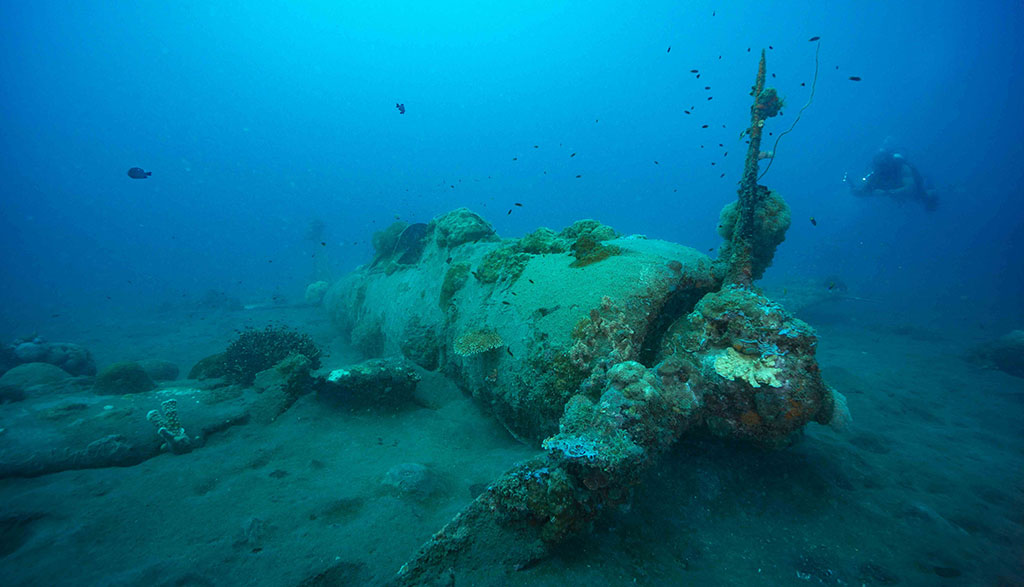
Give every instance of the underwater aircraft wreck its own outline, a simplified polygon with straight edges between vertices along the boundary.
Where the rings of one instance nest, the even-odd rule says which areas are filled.
[[[737,200],[723,208],[718,229],[725,242],[717,260],[680,244],[619,234],[598,222],[584,219],[559,232],[543,228],[518,239],[500,239],[486,221],[467,209],[454,210],[426,224],[397,224],[375,236],[376,259],[333,285],[323,300],[334,322],[369,356],[401,354],[428,370],[441,370],[486,407],[515,436],[544,450],[536,457],[514,465],[421,547],[392,580],[395,585],[432,584],[524,567],[567,538],[586,532],[606,508],[626,501],[643,474],[687,431],[701,431],[774,448],[785,446],[809,422],[841,426],[849,417],[844,397],[824,383],[815,358],[815,331],[752,286],[767,268],[791,221],[788,207],[780,195],[757,183],[764,122],[777,115],[782,104],[774,89],[766,88],[763,51],[752,96],[748,151]]]

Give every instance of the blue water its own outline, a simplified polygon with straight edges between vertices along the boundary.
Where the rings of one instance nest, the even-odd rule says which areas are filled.
[[[1,9],[2,153],[3,320],[25,327],[60,308],[147,304],[217,288],[241,295],[294,288],[307,279],[309,250],[302,238],[311,219],[320,218],[329,226],[327,251],[340,271],[366,261],[371,233],[395,216],[419,222],[461,205],[481,212],[507,237],[592,216],[618,228],[708,249],[719,242],[713,229],[719,208],[733,198],[745,147],[737,138],[745,126],[758,49],[767,48],[768,67],[787,106],[769,129],[783,131],[809,96],[816,47],[806,39],[821,35],[821,72],[813,102],[794,131],[783,139],[765,183],[785,194],[796,219],[772,273],[841,273],[847,283],[913,306],[968,310],[987,320],[1022,317],[1020,196],[1024,147],[1019,139],[1022,48],[1016,34],[1024,11],[1017,3],[911,3],[883,7],[851,2],[789,7],[766,3],[647,3],[642,10],[611,2],[422,3],[379,2],[363,9],[326,3],[141,3],[117,6],[57,3],[5,4]],[[844,172],[860,173],[889,136],[941,193],[940,211],[851,198],[840,182]],[[131,181],[124,173],[134,165],[154,172],[146,181]]]
[[[268,301],[275,295],[295,301],[326,266],[335,278],[372,259],[372,235],[396,219],[421,223],[462,205],[482,214],[503,237],[517,237],[545,225],[558,230],[579,218],[595,218],[626,234],[639,233],[709,251],[722,242],[715,230],[720,208],[734,199],[746,149],[739,133],[749,125],[750,89],[761,49],[766,51],[770,84],[785,98],[784,115],[767,123],[766,150],[809,101],[818,58],[814,95],[792,132],[781,139],[762,183],[782,193],[792,209],[793,224],[763,282],[781,288],[791,281],[835,276],[868,305],[851,308],[858,320],[910,324],[974,344],[1024,327],[1024,199],[1024,121],[1019,98],[1024,92],[1024,5],[1018,2],[785,3],[757,2],[412,2],[183,2],[4,2],[0,6],[0,339],[5,342],[36,332],[58,341],[99,315],[112,323],[162,307],[199,302],[211,289],[245,301]],[[841,178],[862,175],[883,143],[900,148],[938,193],[939,207],[852,196]],[[324,223],[323,245],[306,237],[313,221]],[[130,179],[125,172],[136,165],[153,173],[145,180]]]

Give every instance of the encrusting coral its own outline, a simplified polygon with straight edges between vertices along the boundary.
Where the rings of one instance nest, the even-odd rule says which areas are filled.
[[[769,364],[769,360],[774,362],[774,357],[770,355],[766,358],[744,355],[729,346],[714,362],[715,371],[724,378],[734,382],[738,378],[747,382],[752,387],[757,388],[764,384],[773,387],[781,387],[782,383],[776,377],[780,371]]]
[[[477,355],[490,350],[504,346],[504,342],[498,333],[492,329],[486,328],[478,329],[465,333],[457,339],[454,345],[454,349],[455,353],[461,356],[466,357]]]

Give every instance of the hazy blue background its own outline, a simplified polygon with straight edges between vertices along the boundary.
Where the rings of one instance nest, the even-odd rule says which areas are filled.
[[[795,131],[784,138],[765,184],[784,193],[795,220],[768,279],[840,275],[854,294],[879,300],[878,310],[942,324],[976,325],[997,321],[994,334],[1022,325],[1023,180],[1021,2],[706,2],[646,2],[641,10],[618,2],[367,2],[349,9],[332,2],[204,2],[5,2],[0,5],[0,244],[3,248],[0,332],[5,338],[88,312],[91,316],[150,308],[168,300],[193,299],[212,287],[254,301],[278,292],[297,300],[313,274],[312,253],[328,254],[340,273],[370,258],[370,235],[396,218],[420,222],[461,205],[482,213],[503,236],[518,236],[543,224],[557,229],[578,218],[593,217],[626,232],[673,240],[706,250],[720,243],[714,231],[720,207],[734,198],[745,146],[738,137],[746,122],[758,50],[767,47],[771,82],[789,102],[783,117],[769,123],[775,135],[788,126],[810,92],[815,46],[806,39],[821,35],[821,72],[814,101]],[[862,173],[871,155],[888,135],[940,190],[941,210],[850,197],[840,182],[844,171]],[[327,248],[304,240],[313,217],[327,223]],[[133,165],[153,171],[151,179],[136,182],[124,174]]]

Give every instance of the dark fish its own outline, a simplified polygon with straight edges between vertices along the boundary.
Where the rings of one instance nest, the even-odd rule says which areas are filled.
[[[805,86],[805,83],[803,82],[801,82],[800,86],[803,87]]]
[[[577,175],[574,177],[578,178],[581,178],[581,175]]]
[[[479,274],[475,271],[471,271],[471,273],[476,279],[480,280],[480,278]]]
[[[699,70],[695,69],[691,69],[690,72],[693,73],[699,73]]]
[[[451,262],[453,259],[454,258],[450,256],[446,259],[446,263],[451,263]]]
[[[506,347],[507,353],[508,351],[509,356],[513,356],[514,357],[513,353],[510,348]]]
[[[692,113],[688,110],[684,110],[684,113],[688,115]]]
[[[528,281],[532,284],[536,283],[531,279],[528,279]]]
[[[712,88],[709,86],[705,86],[704,88],[705,90],[709,90]]]
[[[517,295],[516,292],[512,291],[510,291],[511,295],[515,296]]]
[[[810,42],[818,41],[820,38],[820,36],[814,36],[810,38],[809,41]]]
[[[396,105],[395,105],[398,110],[400,114],[404,114],[406,111],[404,103],[396,103]]]
[[[816,227],[817,223],[816,219],[812,216],[811,218],[810,216],[810,221],[814,227],[815,225]]]
[[[768,46],[769,50],[773,50],[773,46],[771,45]]]
[[[720,178],[724,178],[725,177],[725,173],[722,173],[720,176]]]
[[[697,79],[699,79],[701,74],[698,73],[695,77]]]
[[[850,75],[849,80],[854,81],[861,81],[862,78],[858,76],[851,76]]]
[[[714,97],[711,96],[707,97],[707,101],[708,99],[709,101],[713,99],[713,98]]]
[[[521,203],[516,202],[515,201],[514,206],[521,207],[524,205]]]
[[[708,128],[708,126],[709,125],[705,124],[700,128]]]
[[[539,145],[535,145],[532,147],[536,149],[539,148]]]
[[[574,157],[576,156],[576,152],[573,152],[570,156],[570,158]]]
[[[654,160],[654,164],[656,164],[656,165],[660,163],[656,160]]]
[[[512,160],[515,161],[519,158],[516,157],[513,157]]]
[[[671,46],[669,46],[667,50],[667,52],[668,54],[671,50]]]
[[[325,241],[321,241],[321,246],[326,246],[326,242]]]
[[[511,305],[510,302],[506,301],[505,301],[500,302],[504,305]]]
[[[152,172],[145,171],[141,168],[137,167],[132,167],[127,171],[127,175],[131,178],[136,179],[145,179],[152,175]]]
[[[507,213],[507,215],[510,215],[512,213],[512,209],[510,208]]]

